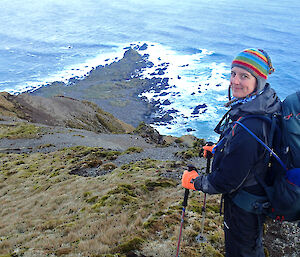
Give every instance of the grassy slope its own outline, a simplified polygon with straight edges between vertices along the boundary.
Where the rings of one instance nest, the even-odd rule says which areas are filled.
[[[0,92],[0,119],[11,117],[22,119],[33,122],[37,122],[43,124],[69,127],[72,128],[76,128],[99,132],[124,133],[132,131],[134,127],[116,118],[111,114],[104,111],[95,104],[88,101],[80,101],[71,98],[59,96],[48,98],[41,97],[24,94],[23,95],[15,96],[4,92]]]
[[[0,232],[0,256],[124,256],[133,251],[140,255],[149,256],[175,256],[179,231],[183,190],[178,181],[162,177],[162,171],[171,170],[174,163],[151,160],[146,160],[124,165],[115,169],[110,173],[97,177],[84,177],[68,174],[72,171],[98,167],[98,169],[114,169],[110,161],[123,153],[113,152],[101,148],[79,147],[74,147],[48,153],[14,154],[0,153],[0,203],[1,207]],[[207,217],[205,221],[205,232],[208,238],[208,244],[199,245],[194,239],[200,229],[201,223],[201,207],[202,193],[193,192],[189,200],[181,245],[181,256],[222,256],[220,252],[223,246],[222,218],[218,215],[219,197],[210,196],[208,200]],[[40,133],[31,128],[31,133],[22,136],[38,137]],[[10,132],[1,130],[6,137]]]

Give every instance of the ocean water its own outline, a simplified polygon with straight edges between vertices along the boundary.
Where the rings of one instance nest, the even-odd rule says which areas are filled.
[[[183,1],[173,0],[126,0],[63,0],[29,0],[25,1],[15,0],[0,0],[0,91],[7,91],[15,94],[36,88],[54,81],[67,81],[72,77],[81,77],[89,72],[93,67],[115,61],[122,57],[127,46],[135,47],[147,44],[146,48],[139,48],[141,53],[149,55],[149,60],[154,63],[154,67],[143,71],[142,76],[146,77],[157,76],[168,79],[169,87],[159,93],[151,90],[142,94],[150,101],[155,100],[162,110],[156,115],[168,113],[174,118],[171,122],[153,124],[161,133],[179,136],[185,134],[193,134],[200,138],[214,139],[218,136],[213,133],[214,126],[226,110],[223,106],[226,99],[231,60],[241,50],[251,47],[262,48],[270,54],[276,72],[269,76],[269,81],[281,98],[300,88],[300,45],[300,2],[296,0],[279,1],[237,0],[187,0]],[[162,72],[157,72],[158,67]]]

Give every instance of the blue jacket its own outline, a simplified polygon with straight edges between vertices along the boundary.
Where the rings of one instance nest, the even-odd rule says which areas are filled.
[[[252,172],[255,168],[258,175],[264,178],[266,170],[264,161],[266,152],[265,148],[241,127],[233,123],[241,117],[252,115],[271,115],[280,111],[281,107],[281,103],[274,90],[267,83],[264,92],[251,101],[236,105],[230,110],[224,125],[224,129],[221,133],[219,144],[217,145],[212,164],[212,172],[208,175],[201,175],[195,179],[194,184],[196,189],[210,194],[225,193],[231,193],[237,190],[242,186],[247,191],[254,194],[260,195],[264,194],[263,190],[257,183]],[[268,133],[269,125],[265,122],[259,119],[246,119],[243,123],[262,140],[266,142]]]

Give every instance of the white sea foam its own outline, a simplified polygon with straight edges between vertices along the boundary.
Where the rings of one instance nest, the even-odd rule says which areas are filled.
[[[168,114],[174,118],[169,122],[159,122],[152,124],[160,133],[168,135],[174,135],[179,136],[185,134],[192,134],[199,135],[201,128],[201,124],[205,123],[206,129],[208,125],[213,129],[213,125],[212,121],[216,121],[220,116],[219,112],[226,99],[225,93],[228,86],[228,81],[225,77],[230,73],[230,69],[223,63],[211,62],[209,57],[214,52],[204,49],[199,49],[197,53],[193,54],[181,54],[161,45],[147,42],[140,42],[135,45],[140,46],[144,43],[148,44],[148,49],[138,52],[149,55],[148,60],[152,62],[154,66],[143,70],[142,75],[143,78],[151,78],[155,77],[168,78],[168,87],[157,92],[155,88],[141,94],[141,96],[146,97],[150,103],[153,100],[160,102],[160,112],[156,115],[161,116],[173,110],[174,111]],[[210,130],[205,138],[212,138]],[[164,69],[163,73],[157,74],[159,69]],[[166,99],[168,103],[164,105]]]

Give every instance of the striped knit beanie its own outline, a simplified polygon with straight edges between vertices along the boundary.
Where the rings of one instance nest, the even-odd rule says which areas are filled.
[[[274,68],[273,68],[271,60],[269,56],[264,50],[258,49],[254,49],[250,48],[252,49],[246,49],[239,53],[232,62],[232,68],[235,67],[239,67],[244,69],[251,73],[257,80],[257,91],[259,92],[264,89],[268,75],[274,72]]]

